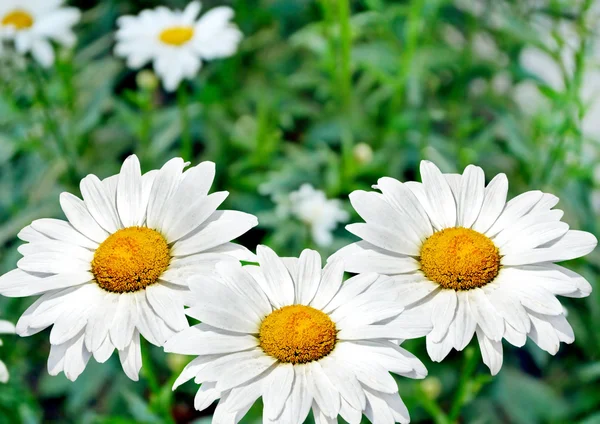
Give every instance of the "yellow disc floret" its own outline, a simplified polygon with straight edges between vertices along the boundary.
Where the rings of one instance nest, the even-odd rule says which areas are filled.
[[[92,271],[97,283],[102,289],[115,293],[134,292],[145,288],[150,285],[155,283],[168,266],[170,261],[170,249],[164,237],[157,231],[144,227],[131,227],[119,230],[108,237],[96,250],[92,263]]]
[[[276,310],[266,317],[261,324],[259,332],[260,347],[268,354],[283,362],[295,364],[309,362],[321,359],[330,353],[335,348],[337,331],[335,325],[328,315],[312,307],[303,305],[290,305]]]
[[[163,43],[171,45],[180,46],[186,43],[193,37],[194,31],[193,27],[187,26],[174,26],[176,27],[171,27],[164,30],[160,33],[159,38]]]
[[[444,289],[467,290],[484,286],[495,278],[498,274],[500,266],[500,259],[499,250],[488,237],[476,231],[461,227],[445,229],[435,233],[424,242],[420,254],[421,270],[431,280],[437,283]]]
[[[20,30],[29,28],[33,25],[34,21],[33,17],[27,12],[21,9],[15,9],[10,12],[3,17],[2,21],[2,25],[7,26],[12,26],[18,30]]]

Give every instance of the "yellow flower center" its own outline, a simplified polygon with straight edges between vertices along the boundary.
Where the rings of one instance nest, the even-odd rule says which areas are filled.
[[[170,261],[170,250],[164,237],[156,231],[145,227],[131,227],[121,229],[111,235],[96,249],[92,263],[92,271],[98,285],[106,291],[118,293],[133,292],[144,289],[148,286],[155,283],[168,266]]]
[[[186,43],[193,37],[194,31],[193,27],[187,26],[175,26],[164,30],[160,33],[159,38],[162,42],[171,45],[180,46]]]
[[[4,17],[2,20],[2,25],[7,26],[12,26],[19,30],[30,28],[33,25],[34,21],[33,17],[25,11],[21,9],[14,9],[6,15]]]
[[[337,331],[335,325],[328,315],[312,307],[303,305],[291,305],[275,310],[262,321],[259,332],[260,347],[268,354],[282,362],[296,364],[309,362],[321,359],[330,353],[335,348]]]
[[[430,280],[436,282],[444,289],[467,290],[484,286],[495,278],[498,274],[500,266],[500,259],[499,250],[489,238],[482,234],[471,229],[459,227],[445,229],[435,233],[424,242],[420,254],[421,270]]]

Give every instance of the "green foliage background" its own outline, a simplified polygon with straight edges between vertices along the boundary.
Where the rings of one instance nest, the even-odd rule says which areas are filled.
[[[558,195],[570,227],[596,233],[598,221],[592,202],[597,143],[580,129],[589,104],[581,97],[584,71],[594,68],[593,46],[599,22],[593,21],[593,1],[473,1],[419,0],[407,1],[363,0],[264,0],[230,2],[245,37],[237,56],[205,64],[198,77],[186,85],[189,122],[194,145],[193,163],[207,159],[217,163],[217,180],[213,189],[232,192],[225,206],[257,214],[261,224],[240,240],[251,249],[264,242],[283,255],[297,256],[304,247],[315,247],[303,222],[278,217],[272,197],[285,195],[306,181],[341,201],[353,213],[346,196],[355,189],[368,189],[381,175],[406,180],[418,178],[418,161],[427,157],[447,172],[460,172],[470,162],[484,167],[488,180],[501,171],[509,176],[511,196],[536,188]],[[116,17],[160,4],[184,8],[185,1],[79,1],[70,2],[84,10],[83,21],[76,29],[80,41],[73,51],[60,51],[55,69],[45,72],[11,52],[0,58],[0,272],[14,268],[18,258],[16,232],[39,217],[63,217],[57,197],[62,190],[79,194],[78,178],[91,172],[103,178],[117,172],[123,159],[133,151],[141,155],[144,170],[160,167],[168,158],[180,155],[182,127],[176,96],[139,86],[137,76],[112,54]],[[143,353],[145,366],[140,383],[127,380],[115,355],[103,366],[93,360],[75,383],[47,375],[46,362],[49,350],[48,330],[28,338],[6,335],[0,353],[11,373],[10,382],[0,387],[0,423],[162,423],[167,409],[178,422],[209,423],[210,418],[193,410],[194,383],[188,383],[172,395],[169,384],[189,359],[166,354],[152,346]],[[554,358],[530,342],[520,350],[505,343],[504,367],[494,379],[482,363],[467,384],[461,423],[600,423],[600,256],[597,252],[568,265],[588,278],[595,289],[588,299],[562,299],[576,334],[575,344],[563,346]],[[433,422],[437,407],[447,412],[453,403],[465,354],[480,355],[474,341],[467,352],[452,353],[441,365],[430,362],[422,339],[404,345],[423,360],[432,376],[423,382],[399,379],[399,388],[415,422]],[[519,57],[525,46],[545,46],[547,37],[532,24],[542,16],[554,25],[568,21],[579,35],[574,72],[563,71],[564,89],[556,90],[520,66]],[[521,82],[536,84],[547,104],[537,112],[534,100],[526,112],[514,101]],[[33,299],[0,299],[0,318],[15,322]],[[318,249],[326,256],[354,239],[339,226],[333,246]],[[357,157],[354,145],[366,142],[374,152],[371,160]],[[242,422],[260,423],[261,406],[257,404]],[[548,53],[558,59],[564,40],[554,31],[557,48]],[[204,8],[222,5],[224,1],[204,1]],[[482,36],[487,42],[487,53],[477,46]]]

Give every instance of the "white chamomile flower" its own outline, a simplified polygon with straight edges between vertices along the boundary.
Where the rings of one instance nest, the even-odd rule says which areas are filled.
[[[312,408],[316,424],[337,423],[338,414],[350,424],[359,424],[364,413],[373,423],[392,422],[409,423],[409,414],[398,393],[397,385],[390,372],[411,378],[424,378],[427,371],[419,359],[397,345],[399,340],[425,334],[429,327],[419,327],[409,315],[390,321],[402,311],[402,305],[395,300],[394,282],[372,273],[355,276],[343,283],[343,261],[332,261],[322,269],[319,253],[305,249],[299,258],[280,258],[269,248],[260,245],[256,250],[260,266],[217,263],[215,278],[190,279],[193,302],[187,314],[203,322],[179,333],[165,344],[166,351],[199,356],[187,365],[175,383],[174,388],[193,378],[200,386],[195,399],[195,409],[203,410],[220,398],[212,423],[238,423],[256,400],[263,396],[263,423],[302,424]]]
[[[80,21],[81,14],[78,8],[70,7],[62,7],[63,0],[1,0],[0,5],[0,40],[5,39],[14,40],[16,50],[21,54],[31,52],[36,61],[46,68],[54,63],[55,56],[51,41],[70,47],[74,45],[77,39],[71,28]]]
[[[15,328],[14,324],[8,321],[4,320],[0,320],[0,334],[15,334]],[[4,362],[0,360],[0,383],[6,383],[9,379],[9,372]],[[2,340],[0,340],[0,345],[2,345]]]
[[[317,245],[322,246],[330,246],[333,242],[333,237],[332,233],[340,222],[347,222],[349,218],[348,212],[343,209],[340,200],[336,199],[328,199],[323,191],[315,189],[311,184],[303,184],[298,190],[290,193],[287,198],[279,201],[279,205],[278,213],[292,215],[307,225],[310,229],[312,238]]]
[[[243,35],[231,20],[234,14],[231,8],[222,6],[211,9],[198,19],[201,3],[193,0],[183,11],[177,10],[173,11],[165,7],[144,10],[138,16],[122,16],[117,21],[119,28],[116,34],[117,42],[115,52],[118,56],[127,57],[127,65],[133,69],[139,69],[151,60],[155,71],[162,80],[166,90],[173,91],[177,88],[182,80],[194,78],[201,67],[202,61],[231,56],[235,53]]]
[[[565,316],[565,310],[555,296],[583,297],[590,294],[591,286],[583,277],[554,263],[586,255],[596,247],[597,239],[590,233],[572,230],[561,219],[563,211],[552,209],[559,201],[556,196],[538,191],[525,192],[506,203],[508,183],[505,174],[498,174],[486,187],[483,169],[469,164],[463,174],[443,174],[432,162],[424,161],[420,163],[423,183],[411,182],[403,183],[388,177],[379,179],[377,187],[382,193],[354,191],[350,197],[353,206],[366,222],[347,226],[348,230],[364,240],[340,250],[333,257],[344,258],[348,272],[376,272],[394,277],[401,297],[409,309],[421,315],[421,320],[432,323],[433,329],[427,336],[427,350],[433,360],[440,361],[453,349],[462,350],[476,333],[485,363],[494,375],[500,370],[502,363],[502,337],[515,346],[523,346],[528,336],[541,348],[552,354],[558,351],[560,342],[571,343],[575,338]]]
[[[161,346],[172,335],[188,327],[183,306],[187,288],[187,276],[211,274],[215,263],[225,260],[235,263],[240,259],[252,260],[254,256],[244,248],[229,242],[257,224],[256,217],[241,212],[217,209],[227,196],[227,192],[208,193],[215,174],[215,165],[210,162],[204,162],[183,172],[187,164],[180,158],[171,159],[161,169],[142,174],[137,156],[131,156],[124,161],[120,174],[101,180],[90,174],[81,181],[82,200],[70,193],[61,193],[60,202],[68,221],[53,219],[38,219],[19,233],[19,239],[29,242],[18,248],[23,257],[17,264],[18,268],[0,277],[0,294],[12,297],[43,295],[22,315],[15,328],[21,337],[35,334],[52,325],[48,369],[51,376],[63,371],[69,379],[75,380],[84,369],[91,355],[99,362],[105,362],[117,348],[125,374],[136,381],[141,364],[140,334],[153,345]]]

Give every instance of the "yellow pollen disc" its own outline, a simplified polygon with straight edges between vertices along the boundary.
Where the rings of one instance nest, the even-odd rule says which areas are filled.
[[[500,259],[499,250],[489,238],[478,232],[464,227],[446,228],[435,233],[424,242],[420,254],[421,270],[430,280],[436,282],[444,289],[467,290],[484,286],[495,278],[498,274],[500,266]]]
[[[111,235],[96,249],[92,263],[92,271],[98,285],[105,290],[118,293],[133,292],[143,289],[157,281],[160,276],[168,267],[170,260],[170,250],[164,237],[156,231],[145,227],[130,227],[119,230]]]
[[[7,26],[12,26],[19,30],[29,28],[33,25],[34,21],[33,17],[28,13],[23,10],[19,9],[15,9],[3,17],[2,21],[2,25]]]
[[[334,323],[327,314],[310,306],[300,305],[291,305],[276,310],[266,317],[261,324],[259,332],[260,347],[267,353],[282,362],[296,364],[309,362],[321,359],[330,353],[335,348],[337,331]]]
[[[167,28],[160,33],[159,38],[162,42],[171,45],[180,46],[186,43],[193,37],[194,31],[193,27],[185,26],[177,26],[175,27]]]

